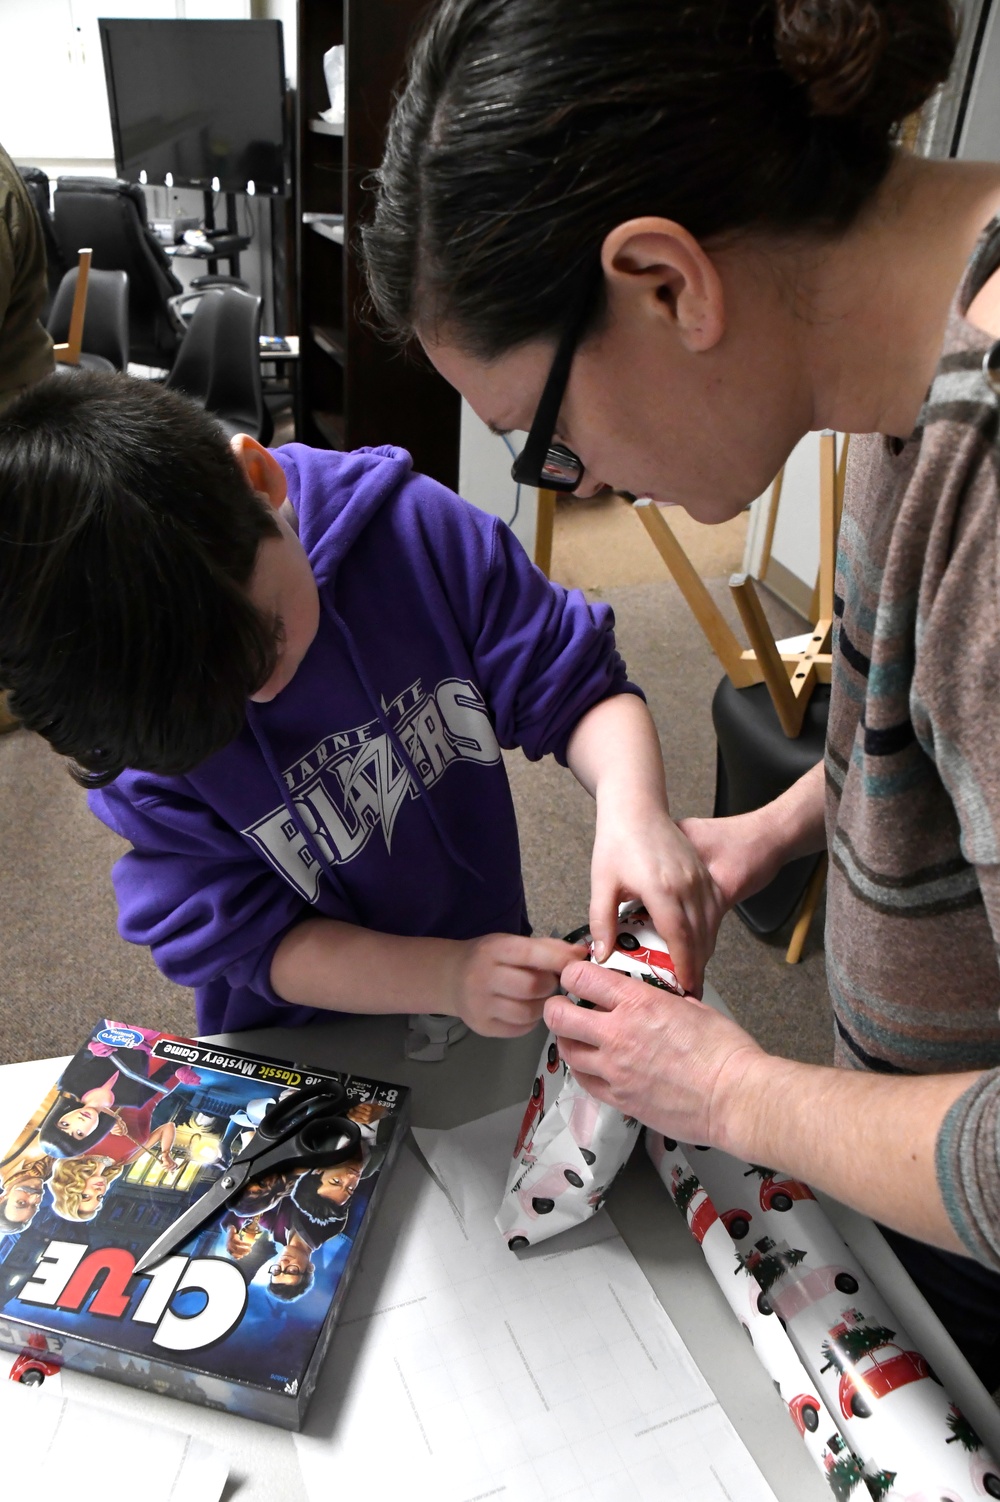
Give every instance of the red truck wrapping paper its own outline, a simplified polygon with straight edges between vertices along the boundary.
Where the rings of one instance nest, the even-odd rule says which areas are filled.
[[[840,1464],[840,1472],[860,1479],[864,1466],[845,1446],[836,1423],[822,1399],[815,1393],[813,1384],[778,1320],[758,1309],[759,1285],[737,1259],[734,1244],[746,1239],[752,1222],[750,1211],[734,1206],[723,1221],[697,1176],[694,1168],[677,1143],[647,1128],[645,1139],[648,1155],[699,1245],[727,1303],[749,1338],[757,1356],[786,1406],[809,1454],[823,1475],[828,1478],[834,1465]]]
[[[806,1377],[800,1393],[817,1400],[817,1435],[824,1437],[819,1459],[835,1498],[846,1499],[862,1485],[871,1497],[889,1502],[977,1502],[984,1497],[1000,1498],[1000,1467],[949,1397],[882,1294],[858,1263],[806,1185],[768,1167],[739,1162],[717,1149],[700,1148],[661,1137],[649,1145],[650,1154],[673,1195],[674,1170],[698,1184],[679,1191],[689,1223],[725,1292],[726,1277],[748,1293],[745,1309],[752,1307],[759,1319],[744,1319],[766,1367],[762,1325],[772,1323],[784,1333]],[[722,1234],[729,1240],[729,1274],[725,1273]],[[788,1379],[792,1387],[803,1381],[797,1375]],[[782,1394],[792,1403],[779,1375]],[[836,1427],[827,1433],[827,1415]]]

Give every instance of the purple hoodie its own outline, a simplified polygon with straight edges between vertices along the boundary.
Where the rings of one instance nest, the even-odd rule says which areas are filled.
[[[195,990],[200,1033],[305,1022],[317,1013],[282,1001],[270,984],[271,957],[285,933],[308,915],[320,914],[393,934],[471,938],[491,932],[528,932],[516,823],[500,747],[520,746],[531,760],[551,753],[564,764],[567,739],[584,712],[605,697],[632,688],[614,643],[612,611],[546,580],[504,525],[413,470],[408,453],[389,447],[332,453],[294,444],[276,451],[320,593],[319,631],[291,682],[269,704],[249,704],[247,723],[236,740],[184,777],[129,771],[88,799],[95,814],[134,846],[113,868],[122,937],[148,946],[164,975]]]

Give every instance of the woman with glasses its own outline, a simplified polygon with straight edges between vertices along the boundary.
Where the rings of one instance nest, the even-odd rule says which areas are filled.
[[[364,245],[374,306],[401,338],[414,338],[493,430],[529,429],[517,479],[587,496],[603,485],[680,506],[707,523],[733,517],[764,489],[806,431],[828,428],[865,436],[853,440],[839,561],[828,757],[774,804],[738,819],[685,821],[683,827],[729,906],[764,886],[786,861],[830,846],[826,960],[836,1023],[836,1069],[769,1057],[736,1024],[697,1004],[575,962],[562,977],[594,1010],[551,998],[545,1012],[571,1068],[597,1095],[668,1134],[781,1167],[885,1222],[902,1257],[987,1382],[1000,1385],[1000,907],[1000,166],[916,158],[898,147],[899,128],[947,77],[956,47],[953,7],[945,0],[445,0],[425,27],[392,121]]]

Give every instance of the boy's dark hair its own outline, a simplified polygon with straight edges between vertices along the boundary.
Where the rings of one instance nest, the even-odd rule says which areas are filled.
[[[956,42],[952,0],[567,0],[445,0],[432,12],[412,55],[406,86],[395,107],[376,184],[376,207],[361,237],[373,303],[388,327],[408,339],[417,324],[442,327],[450,340],[487,361],[527,341],[559,335],[611,228],[638,216],[659,215],[678,221],[702,242],[748,229],[790,234],[838,234],[851,223],[888,173],[897,126],[948,76]]]
[[[0,414],[0,688],[8,689],[11,712],[74,763],[73,773],[85,786],[103,786],[128,767],[170,775],[189,771],[233,740],[244,724],[246,698],[265,682],[276,664],[277,630],[253,605],[245,592],[262,540],[279,534],[272,510],[253,494],[216,421],[186,399],[127,376],[83,373],[49,377]]]

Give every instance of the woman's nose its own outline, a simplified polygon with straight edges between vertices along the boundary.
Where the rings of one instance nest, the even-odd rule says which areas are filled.
[[[577,499],[591,499],[608,488],[605,482],[598,480],[585,470],[578,485],[572,493]]]

